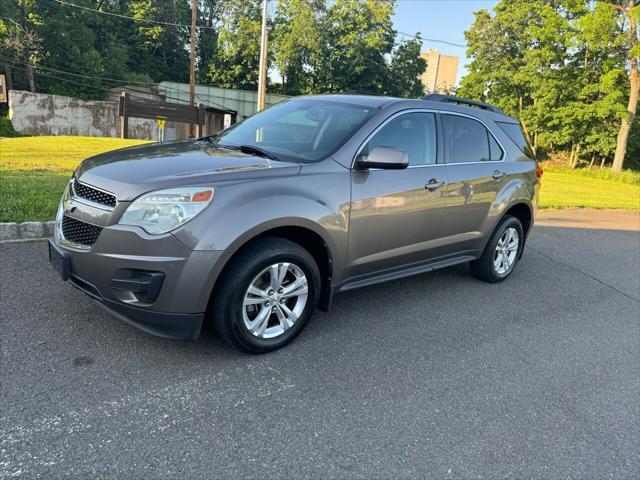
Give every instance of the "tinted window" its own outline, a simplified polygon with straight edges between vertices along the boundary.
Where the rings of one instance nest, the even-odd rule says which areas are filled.
[[[392,147],[407,152],[409,159],[409,164],[413,166],[436,164],[437,149],[435,115],[431,113],[408,113],[399,116],[390,121],[378,132],[371,139],[363,151],[365,154],[377,147]]]
[[[448,163],[462,163],[487,161],[491,159],[489,144],[489,136],[485,127],[479,122],[470,118],[466,117],[444,114],[442,118],[445,140],[449,152]]]
[[[529,157],[533,158],[533,152],[522,131],[519,124],[510,123],[502,122],[495,122],[523,152]]]
[[[493,136],[487,131],[489,141],[490,149],[490,157],[492,161],[498,161],[502,159],[503,153],[501,148]]]
[[[236,125],[210,138],[222,146],[236,147],[242,145],[256,146],[274,155],[281,160],[308,162],[317,161],[330,155],[355,133],[372,114],[375,109],[355,105],[319,100],[295,100],[282,103],[249,117]]]

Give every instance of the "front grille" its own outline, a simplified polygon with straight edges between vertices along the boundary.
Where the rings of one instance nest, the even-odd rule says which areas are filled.
[[[114,208],[116,205],[116,199],[115,195],[108,193],[102,191],[81,183],[76,178],[73,183],[73,189],[76,196],[107,206]]]
[[[101,232],[102,228],[100,227],[85,223],[64,215],[62,219],[62,232],[65,239],[78,244],[85,245],[93,245]]]

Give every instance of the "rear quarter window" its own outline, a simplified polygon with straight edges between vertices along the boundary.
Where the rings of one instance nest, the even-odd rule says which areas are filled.
[[[519,124],[503,122],[496,122],[500,129],[504,131],[507,135],[520,149],[524,154],[531,158],[534,158],[533,152],[531,147],[525,137]]]

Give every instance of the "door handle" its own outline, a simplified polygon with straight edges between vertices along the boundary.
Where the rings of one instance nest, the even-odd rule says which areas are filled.
[[[503,171],[497,170],[495,170],[492,175],[492,178],[496,180],[498,180],[504,177],[507,174]]]
[[[438,181],[437,179],[433,178],[432,177],[426,185],[425,183],[425,188],[431,191],[433,191],[439,188],[444,185],[444,182]]]

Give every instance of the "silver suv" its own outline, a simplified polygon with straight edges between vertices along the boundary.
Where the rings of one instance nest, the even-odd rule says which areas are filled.
[[[514,271],[533,223],[541,175],[516,122],[494,106],[453,97],[434,95],[418,100],[352,95],[298,97],[263,111],[214,136],[188,141],[132,147],[83,160],[65,189],[57,216],[55,235],[49,246],[49,259],[60,275],[121,319],[151,333],[177,339],[197,338],[206,319],[223,339],[247,352],[260,353],[280,348],[299,334],[317,308],[327,311],[335,293],[467,262],[475,276],[492,283],[502,281]]]

